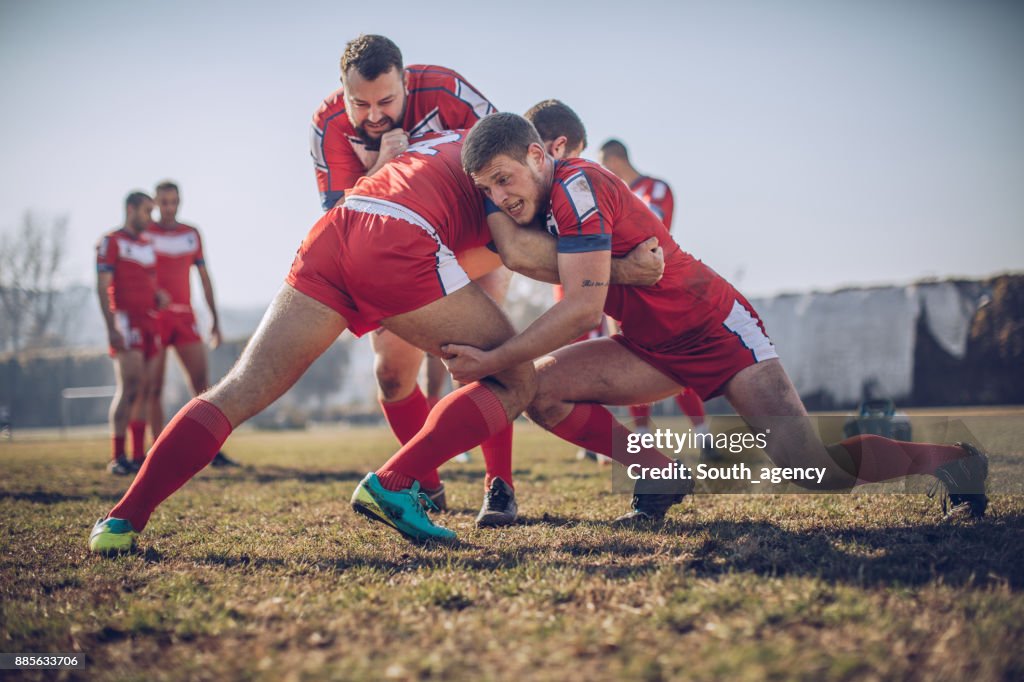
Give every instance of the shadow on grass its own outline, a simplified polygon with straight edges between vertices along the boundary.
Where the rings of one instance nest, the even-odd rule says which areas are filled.
[[[299,469],[275,466],[262,466],[256,467],[246,466],[241,468],[229,469],[208,469],[203,473],[208,479],[256,483],[271,483],[281,481],[297,481],[307,483],[356,482],[363,479],[368,471],[343,470],[339,471],[332,471]]]
[[[1024,516],[1008,515],[980,521],[957,524],[928,524],[882,528],[791,531],[767,522],[714,522],[700,525],[676,521],[666,522],[659,532],[708,535],[686,567],[700,576],[713,576],[728,573],[747,572],[762,576],[814,576],[828,581],[867,585],[919,585],[941,579],[942,583],[952,586],[1004,583],[1016,591],[1024,586]]]

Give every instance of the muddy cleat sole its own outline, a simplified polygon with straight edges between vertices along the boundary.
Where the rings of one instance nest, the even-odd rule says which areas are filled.
[[[499,527],[511,525],[516,522],[518,510],[514,490],[511,486],[499,477],[495,477],[492,481],[490,487],[485,493],[484,501],[475,522],[478,527]]]
[[[131,463],[124,457],[118,457],[118,458],[111,460],[106,467],[107,472],[113,475],[124,476],[128,476],[134,474],[137,470],[133,468]]]
[[[439,512],[447,512],[448,510],[445,486],[443,482],[442,482],[439,488],[433,489],[422,488],[421,493],[427,497],[433,505],[434,509]]]
[[[670,507],[681,502],[685,497],[693,493],[695,482],[691,479],[681,479],[673,480],[641,479],[636,481],[630,511],[614,520],[612,526],[618,528],[630,528],[647,529],[660,525]]]
[[[101,519],[95,525],[89,537],[89,550],[94,553],[107,554],[113,554],[134,551],[136,540],[139,534],[132,526],[128,520],[113,518]]]
[[[988,506],[988,499],[986,493],[986,482],[988,475],[988,456],[971,443],[959,442],[954,445],[963,449],[967,456],[941,466],[934,473],[938,483],[945,487],[942,503],[944,520],[954,520],[960,518],[983,518]],[[929,497],[935,496],[938,487],[933,487],[929,492]]]
[[[386,490],[381,484],[376,474],[372,472],[367,474],[354,491],[351,502],[354,511],[363,515],[370,519],[390,526],[412,541],[455,539],[456,535],[453,531],[435,524],[429,519],[423,505],[434,507],[428,497],[420,491],[419,482],[414,482],[411,488],[395,491]]]

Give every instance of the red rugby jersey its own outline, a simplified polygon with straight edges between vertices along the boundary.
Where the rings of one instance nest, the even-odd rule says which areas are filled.
[[[186,224],[176,223],[170,227],[153,222],[147,232],[152,242],[156,257],[156,272],[158,287],[166,291],[170,296],[172,306],[186,306],[191,307],[190,280],[191,267],[205,265],[200,234],[196,228]]]
[[[108,288],[108,294],[111,310],[115,312],[126,312],[132,314],[145,314],[156,308],[156,257],[152,243],[145,232],[137,237],[122,227],[103,236],[97,246],[97,271],[113,273],[113,277]]]
[[[411,65],[406,67],[409,77],[405,116],[399,125],[411,136],[428,132],[470,128],[477,120],[495,111],[495,107],[478,91],[453,70],[433,65]],[[326,98],[313,117],[311,132],[311,149],[322,206],[325,211],[333,207],[377,159],[377,151],[367,149],[364,141],[359,137],[345,110],[344,89],[340,88]]]
[[[630,189],[639,197],[662,222],[666,229],[671,231],[674,206],[674,198],[671,189],[666,182],[649,176],[640,176],[630,185]]]
[[[622,333],[640,345],[651,348],[696,333],[709,324],[719,325],[728,314],[734,289],[711,269],[678,246],[652,211],[616,176],[597,164],[580,159],[556,161],[547,222],[548,230],[558,238],[559,253],[577,253],[610,249],[614,257],[623,256],[648,237],[657,236],[665,255],[665,270],[661,281],[650,287],[610,285],[604,311],[621,323]]]
[[[460,155],[466,131],[447,131],[428,134],[413,140],[408,149],[383,167],[373,175],[360,178],[347,194],[346,202],[365,198],[382,206],[394,206],[410,211],[423,218],[426,224],[436,231],[444,245],[458,253],[470,248],[487,245],[491,240],[485,217],[482,195],[462,168]]]

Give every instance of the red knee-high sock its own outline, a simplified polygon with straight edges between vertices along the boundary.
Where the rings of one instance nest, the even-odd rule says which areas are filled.
[[[194,399],[181,409],[161,433],[132,484],[121,500],[107,516],[129,520],[137,531],[141,531],[146,525],[153,510],[164,500],[210,463],[232,430],[230,422],[216,406],[201,399]]]
[[[145,444],[145,436],[146,422],[143,420],[134,420],[129,423],[129,428],[132,440],[132,460],[139,462],[145,458],[146,453]]]
[[[671,463],[670,459],[655,448],[643,448],[636,454],[626,453],[626,442],[630,431],[621,425],[605,407],[595,403],[576,403],[569,415],[549,430],[561,438],[586,449],[608,456],[625,465],[637,463],[645,467],[663,467]]]
[[[686,388],[675,397],[676,402],[683,413],[688,416],[694,428],[699,427],[705,422],[706,413],[703,402],[697,393],[691,388]]]
[[[875,435],[859,435],[838,443],[848,452],[857,469],[857,478],[864,482],[878,482],[915,474],[933,474],[938,467],[966,456],[965,450],[956,446],[897,441]]]
[[[490,437],[481,444],[481,448],[486,467],[485,488],[489,489],[494,478],[500,478],[511,486],[513,485],[512,478],[512,465],[511,461],[513,436],[513,427],[510,423],[507,428]]]
[[[125,457],[125,436],[112,436],[112,459],[114,460]]]
[[[388,461],[376,472],[383,486],[391,491],[410,487],[414,480],[422,482],[424,477],[454,456],[479,444],[508,427],[510,423],[504,408],[496,394],[484,384],[475,382],[452,392],[442,399],[429,415],[423,428]]]
[[[401,445],[405,445],[422,429],[433,406],[429,402],[417,385],[409,396],[398,401],[390,402],[380,401],[386,419]],[[427,473],[421,481],[421,486],[432,490],[441,487],[441,482],[437,470]]]
[[[635,427],[640,428],[645,428],[649,426],[651,411],[651,404],[637,404],[629,406],[629,411],[634,421]]]
[[[425,422],[430,411],[430,407],[426,398],[417,385],[408,396],[397,401],[389,402],[381,400],[380,404],[386,419],[393,432],[401,444],[407,443],[422,427]]]

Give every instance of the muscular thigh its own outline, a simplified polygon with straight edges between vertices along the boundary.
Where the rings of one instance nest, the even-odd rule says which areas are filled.
[[[630,352],[620,344],[609,338],[602,338],[572,344],[536,361],[538,376],[538,393],[547,399],[574,402],[595,402],[611,405],[625,405],[655,401],[673,395],[681,390],[680,385]]]
[[[371,345],[379,363],[382,362],[395,369],[403,369],[416,374],[424,356],[423,351],[404,340],[392,332],[382,328],[374,332],[371,336]]]
[[[236,364],[222,381],[203,396],[218,406],[235,426],[270,404],[291,387],[307,368],[346,329],[346,319],[332,308],[286,284],[278,293]]]
[[[495,302],[476,283],[470,283],[457,291],[413,311],[384,319],[382,323],[385,328],[421,350],[441,356],[441,345],[452,343],[469,345],[484,349],[494,348],[513,336],[515,332],[511,323]]]

